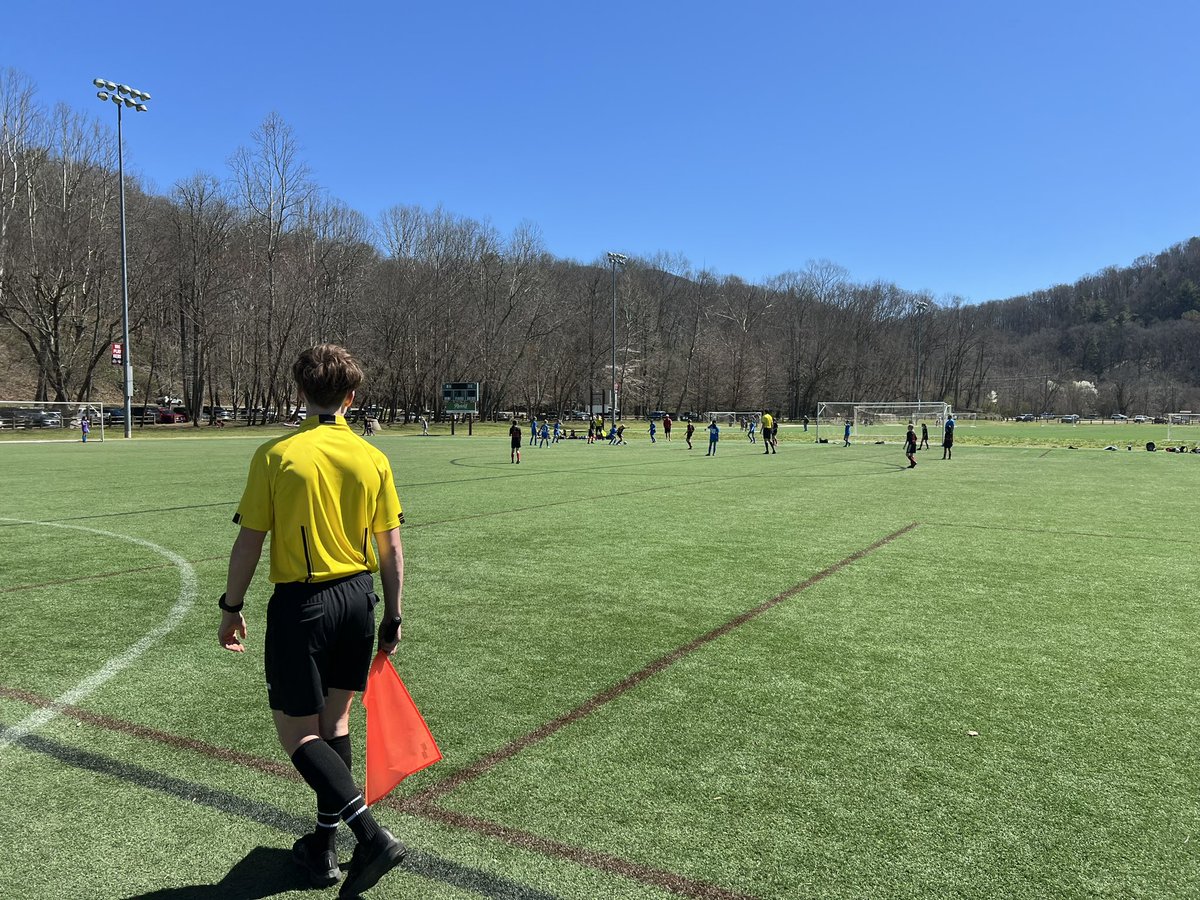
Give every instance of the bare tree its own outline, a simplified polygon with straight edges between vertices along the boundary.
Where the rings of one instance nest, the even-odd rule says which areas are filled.
[[[285,236],[300,220],[306,205],[316,189],[307,166],[299,157],[299,147],[292,129],[274,112],[252,133],[252,145],[236,151],[230,161],[240,200],[247,220],[246,239],[253,265],[246,275],[248,294],[261,298],[262,341],[255,349],[255,391],[261,399],[266,421],[266,410],[282,406],[282,392],[288,388],[286,379],[281,378],[283,362],[293,345],[300,324],[300,308],[294,297],[281,290],[281,257]]]
[[[183,367],[183,397],[193,424],[198,426],[207,391],[210,407],[218,404],[218,383],[212,372],[218,356],[212,351],[217,342],[231,339],[229,323],[221,313],[222,301],[233,283],[233,273],[229,265],[230,247],[235,221],[235,211],[222,185],[213,175],[197,174],[190,179],[177,182],[172,197],[176,275],[176,301],[181,359]]]
[[[20,250],[6,255],[0,320],[17,330],[38,366],[38,399],[68,400],[72,393],[87,394],[94,371],[120,321],[120,311],[114,299],[113,167],[115,160],[111,138],[98,123],[59,104],[46,119],[43,154],[24,153],[16,171],[24,191],[21,198],[22,234]]]

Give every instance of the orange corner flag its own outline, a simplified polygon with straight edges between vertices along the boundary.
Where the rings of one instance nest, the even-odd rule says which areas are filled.
[[[401,679],[386,654],[378,652],[369,671],[367,686],[361,699],[367,713],[366,764],[366,799],[369,806],[385,796],[407,777],[439,761],[442,755],[427,726]]]

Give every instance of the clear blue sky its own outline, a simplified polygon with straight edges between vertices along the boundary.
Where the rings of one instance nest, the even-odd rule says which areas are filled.
[[[755,281],[825,258],[847,268],[855,281],[889,280],[909,289],[979,301],[1051,286],[1156,251],[1200,233],[1200,116],[1198,112],[1200,3],[1164,2],[875,2],[573,2],[225,2],[114,5],[8,0],[0,14],[0,65],[18,68],[38,84],[40,97],[115,118],[89,84],[98,75],[152,92],[151,111],[126,123],[129,166],[162,192],[199,170],[225,175],[227,158],[273,110],[292,126],[317,180],[328,192],[372,218],[394,204],[420,204],[491,222],[504,233],[530,219],[554,255],[590,262],[606,251],[682,254],[696,265]]]

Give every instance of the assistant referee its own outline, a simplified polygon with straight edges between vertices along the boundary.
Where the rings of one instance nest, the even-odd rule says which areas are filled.
[[[293,366],[293,375],[310,414],[297,430],[263,444],[253,455],[245,490],[233,521],[241,526],[231,552],[226,591],[221,598],[220,646],[241,653],[247,630],[241,610],[267,534],[271,533],[270,580],[275,586],[268,607],[264,650],[268,697],[280,743],[317,797],[317,827],[294,844],[293,854],[314,886],[330,886],[342,879],[334,844],[339,821],[345,821],[358,841],[339,895],[352,897],[370,888],[403,858],[407,848],[386,829],[378,826],[353,778],[348,716],[355,693],[364,689],[376,639],[373,571],[380,571],[385,609],[377,640],[379,650],[392,654],[401,636],[401,599],[404,564],[399,530],[403,517],[388,458],[353,432],[344,418],[364,375],[345,348],[324,343],[303,352]]]

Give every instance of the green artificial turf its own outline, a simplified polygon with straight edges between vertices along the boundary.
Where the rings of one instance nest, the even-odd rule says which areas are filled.
[[[773,457],[728,428],[715,458],[631,430],[631,445],[525,447],[521,466],[510,465],[506,435],[494,425],[426,438],[395,428],[374,440],[391,457],[406,518],[405,637],[394,660],[444,752],[444,761],[403,783],[394,798],[413,798],[515,740],[520,747],[436,800],[446,814],[379,807],[379,817],[412,845],[422,863],[389,876],[371,896],[629,898],[680,896],[817,897],[1183,897],[1200,892],[1194,698],[1200,569],[1190,517],[1200,482],[1200,455],[1065,449],[1074,435],[1094,435],[1093,446],[1165,426],[962,423],[953,461],[927,450],[911,472],[897,446],[821,444],[791,428]],[[255,440],[276,432],[234,428],[96,443],[0,445],[0,620],[9,648],[0,658],[0,722],[10,727],[123,654],[198,588],[178,626],[66,712],[0,752],[14,852],[0,858],[0,880],[30,897],[305,897],[286,853],[311,816],[311,797],[275,744],[261,681],[266,562],[247,598],[248,653],[237,657],[216,647],[215,632],[234,512]],[[547,734],[539,730],[641,671],[645,677]],[[357,774],[362,778],[362,711],[355,711]]]

